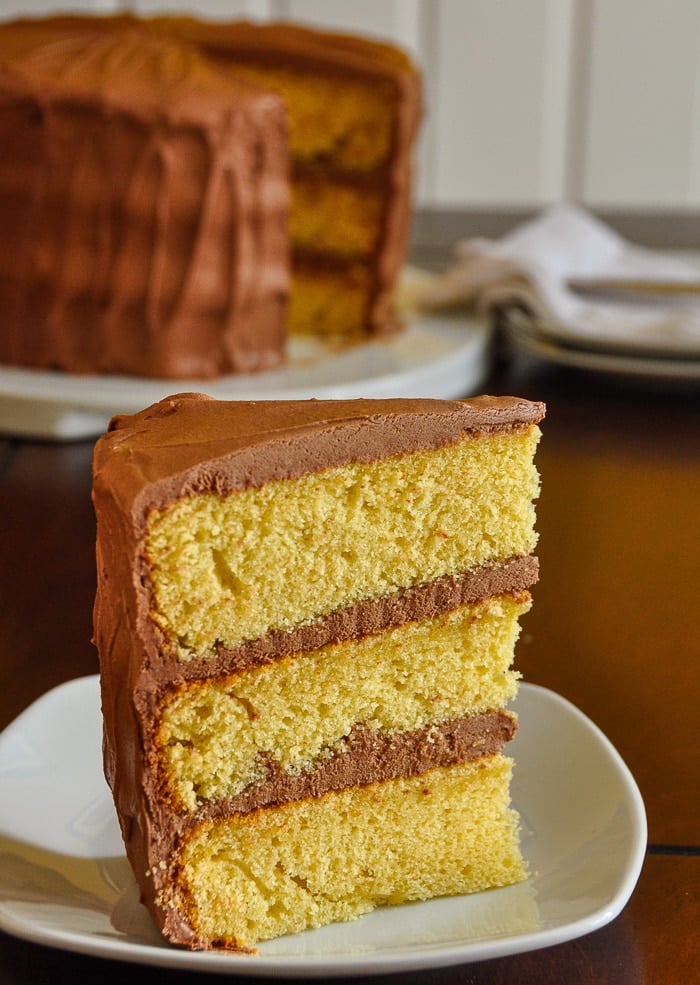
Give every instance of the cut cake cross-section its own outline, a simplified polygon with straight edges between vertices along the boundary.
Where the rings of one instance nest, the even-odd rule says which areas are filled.
[[[544,405],[508,397],[482,397],[464,401],[396,400],[221,402],[196,394],[179,394],[133,416],[117,417],[95,448],[93,495],[98,520],[95,636],[100,658],[106,768],[130,861],[144,900],[167,940],[192,948],[250,949],[263,940],[356,917],[379,906],[476,891],[520,881],[526,875],[509,788],[512,762],[501,751],[518,726],[506,704],[516,695],[518,674],[511,667],[520,618],[530,605],[529,587],[536,581],[534,505],[540,483],[533,461]]]

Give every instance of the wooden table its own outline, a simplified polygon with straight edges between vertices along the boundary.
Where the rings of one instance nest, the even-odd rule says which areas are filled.
[[[518,647],[518,664],[526,679],[552,688],[574,702],[606,732],[635,774],[646,803],[650,845],[638,885],[624,912],[604,928],[572,942],[528,954],[401,977],[407,983],[530,983],[618,985],[683,985],[700,981],[700,714],[700,390],[624,383],[544,366],[521,354],[498,363],[482,390],[545,399],[549,408],[538,458],[543,483],[538,520],[542,577]],[[0,728],[54,684],[97,671],[97,656],[90,642],[94,573],[94,524],[90,499],[91,443],[59,444],[0,439]],[[4,985],[79,983],[187,983],[206,980],[203,975],[124,965],[37,946],[0,933],[0,982]]]

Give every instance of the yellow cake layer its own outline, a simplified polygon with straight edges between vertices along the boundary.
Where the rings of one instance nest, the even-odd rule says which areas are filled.
[[[384,734],[417,730],[461,717],[503,707],[516,693],[518,675],[509,669],[518,632],[518,617],[530,607],[528,593],[516,598],[506,596],[463,607],[443,616],[394,628],[384,634],[322,648],[247,671],[220,681],[192,682],[164,700],[158,739],[165,776],[180,808],[194,812],[204,801],[233,796],[266,774],[265,762],[274,761],[284,772],[297,772],[318,764],[323,757],[343,749],[343,741],[357,724]]]
[[[366,335],[367,318],[370,295],[372,288],[372,277],[369,268],[359,260],[349,260],[345,267],[338,269],[293,262],[293,276],[287,312],[287,328],[292,335],[309,335],[326,338],[353,341]]]
[[[395,106],[395,97],[390,84],[376,80],[362,81],[346,77],[310,73],[267,64],[259,66],[236,62],[235,74],[247,77],[277,91],[287,102],[290,131],[290,148],[293,159],[306,163],[321,161],[339,169],[360,172],[369,172],[381,166],[389,156],[392,146]]]
[[[364,257],[370,255],[375,248],[382,229],[384,206],[384,196],[378,191],[333,181],[299,178],[294,181],[291,194],[290,233],[293,248],[315,253],[327,253],[344,258]]]
[[[203,825],[185,845],[177,868],[195,929],[202,937],[240,947],[262,940],[360,916],[378,906],[479,891],[520,881],[526,875],[517,842],[518,814],[508,808],[511,761],[500,755],[445,769],[437,769],[421,776],[328,794],[317,800],[303,801]]]
[[[228,495],[198,494],[149,515],[145,551],[152,577],[152,616],[182,660],[211,655],[218,640],[228,648],[276,629],[287,630],[362,599],[387,595],[408,586],[531,552],[536,542],[533,501],[539,485],[532,458],[540,430],[533,426],[513,433],[467,438],[450,447],[398,456],[370,464],[355,463],[290,480],[280,480]]]

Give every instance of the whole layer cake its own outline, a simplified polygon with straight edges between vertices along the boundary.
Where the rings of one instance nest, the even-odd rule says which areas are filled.
[[[399,48],[361,37],[318,31],[296,25],[238,22],[221,25],[184,18],[157,18],[150,21],[151,29],[194,42],[219,68],[227,68],[280,94],[288,109],[292,174],[290,228],[293,263],[292,289],[288,322],[291,332],[349,338],[386,333],[399,327],[394,301],[397,278],[405,258],[410,221],[413,168],[412,151],[421,112],[420,78],[416,67]]]
[[[250,949],[261,940],[354,918],[379,906],[504,886],[525,877],[509,790],[512,762],[501,751],[518,726],[507,705],[516,693],[518,676],[511,666],[520,617],[530,606],[529,586],[537,579],[534,520],[538,478],[533,461],[544,406],[517,399],[224,402],[182,393],[133,416],[117,417],[95,447],[93,495],[97,517],[96,641],[100,658],[106,775],[112,788],[127,852],[146,904],[167,939],[184,947]]]
[[[0,288],[0,364],[191,379],[270,368],[283,362],[288,331],[351,341],[397,329],[393,295],[406,248],[411,199],[411,153],[420,111],[419,76],[407,57],[388,45],[289,25],[199,22],[190,18],[68,17],[15,21],[0,26]]]

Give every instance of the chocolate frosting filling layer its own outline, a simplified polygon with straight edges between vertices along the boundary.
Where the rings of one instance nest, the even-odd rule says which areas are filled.
[[[197,814],[184,819],[168,811],[152,844],[153,858],[162,860],[142,876],[142,886],[152,880],[153,889],[145,893],[144,900],[156,922],[173,943],[188,947],[209,946],[208,942],[198,938],[185,915],[188,908],[187,891],[169,886],[169,866],[177,863],[179,843],[196,827],[214,824],[236,814],[245,814],[327,794],[354,785],[366,786],[378,782],[423,775],[429,791],[430,770],[497,754],[517,731],[517,719],[512,713],[496,710],[451,721],[412,732],[386,736],[361,727],[354,729],[342,751],[325,760],[314,769],[295,774],[284,774],[271,763],[266,779],[229,800],[208,804]],[[173,891],[180,900],[180,905],[160,905],[156,902],[162,893],[171,900]]]
[[[366,785],[387,780],[420,775],[432,769],[451,765],[498,753],[517,731],[517,721],[513,715],[499,709],[406,733],[387,735],[359,726],[355,728],[347,739],[341,752],[323,760],[313,769],[296,773],[284,773],[273,763],[269,764],[266,778],[231,799],[206,806],[198,817],[215,818],[236,813],[244,813],[293,801],[320,797],[329,792],[356,785]]]
[[[538,558],[532,555],[512,558],[502,563],[487,566],[456,576],[445,576],[428,583],[409,587],[390,595],[364,600],[289,631],[273,631],[260,638],[243,642],[233,650],[219,645],[213,657],[178,664],[178,680],[196,680],[240,671],[249,666],[269,663],[295,653],[309,652],[327,645],[363,638],[409,622],[422,621],[455,609],[465,604],[479,602],[492,596],[519,593],[536,583],[539,572]],[[166,683],[173,678],[173,657],[168,655],[168,643],[164,640],[155,657],[151,668],[154,676]]]

